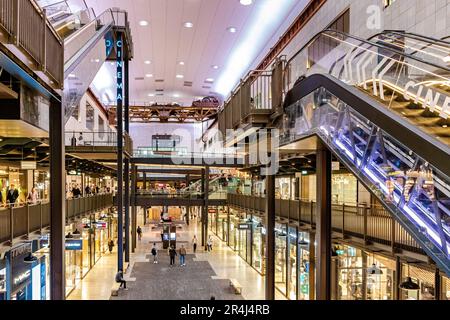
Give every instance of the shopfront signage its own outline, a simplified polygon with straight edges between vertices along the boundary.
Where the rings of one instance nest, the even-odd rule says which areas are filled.
[[[65,249],[71,251],[75,251],[82,250],[83,245],[83,241],[81,240],[66,239],[65,244]]]
[[[24,262],[24,258],[28,256],[31,252],[31,243],[27,243],[10,250],[9,255],[10,262],[11,268],[11,292],[16,292],[21,288],[29,283],[31,279],[31,269],[30,265]]]
[[[238,229],[241,230],[250,230],[252,225],[253,224],[245,223],[241,223],[238,225]]]
[[[15,286],[19,286],[21,284],[25,282],[29,279],[31,275],[31,271],[29,270],[27,270],[22,273],[14,277],[13,282]]]
[[[106,229],[107,227],[107,222],[103,221],[97,221],[96,226],[97,229]]]
[[[20,162],[21,170],[36,170],[37,166],[35,161],[22,161]]]
[[[116,98],[117,106],[121,105],[123,100],[123,76],[122,78],[123,72],[123,66],[122,49],[123,43],[121,39],[121,36],[119,34],[119,40],[116,42],[117,52],[117,94]]]

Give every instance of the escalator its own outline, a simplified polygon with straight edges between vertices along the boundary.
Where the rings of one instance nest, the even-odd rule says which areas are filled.
[[[317,35],[289,62],[289,89],[284,104],[287,117],[284,127],[285,143],[302,140],[313,136],[318,137],[353,174],[366,186],[413,237],[444,272],[450,273],[450,132],[448,119],[450,114],[449,71],[445,64],[427,61],[412,53],[392,46],[362,39],[335,30],[326,30]]]
[[[74,13],[71,10],[66,1],[41,1],[49,15],[48,17],[55,29],[64,41],[64,82],[63,105],[65,109],[65,122],[67,122],[103,65],[110,57],[114,52],[113,44],[115,43],[115,28],[120,28],[128,32],[126,36],[129,42],[131,42],[126,12],[115,9],[109,9],[96,17],[93,10],[89,8],[85,8],[78,12]]]

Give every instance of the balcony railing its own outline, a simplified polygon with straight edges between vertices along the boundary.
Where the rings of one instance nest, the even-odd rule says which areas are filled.
[[[379,206],[368,206],[364,204],[346,205],[348,204],[332,204],[332,230],[341,234],[343,238],[350,236],[361,239],[367,242],[373,242],[414,252],[423,253],[422,249],[406,230],[401,227],[383,207]],[[276,199],[275,208],[275,212],[276,216],[315,227],[316,223],[316,202],[304,200],[288,200]],[[228,194],[228,204],[234,206],[247,210],[261,213],[265,213],[265,198],[252,196],[233,194]]]
[[[92,132],[88,132],[70,131],[65,133],[65,145],[72,147],[108,147],[117,148],[117,133],[115,132],[98,131]],[[133,147],[133,143],[131,138],[128,134],[124,133],[123,141],[124,151],[132,154]]]
[[[283,76],[284,60],[280,59],[274,65],[273,69],[269,71],[261,70],[257,70],[251,71],[232,93],[229,99],[225,102],[223,107],[218,115],[219,129],[225,137],[226,130],[236,129],[244,125],[264,125],[270,122],[270,115],[281,108],[283,96]]]
[[[28,236],[32,233],[41,231],[50,225],[50,206],[49,202],[43,201],[36,204],[30,204],[14,206],[9,206],[4,208],[0,208],[0,243],[8,241],[12,244],[14,239],[21,237]],[[66,199],[66,217],[67,221],[70,219],[113,206],[113,198],[112,194],[101,194],[93,196],[71,199]]]
[[[32,0],[2,0],[0,3],[0,27],[6,34],[10,43],[14,45],[25,53],[36,62],[40,69],[52,78],[61,87],[64,79],[63,72],[64,58],[63,43],[47,19],[44,11]]]

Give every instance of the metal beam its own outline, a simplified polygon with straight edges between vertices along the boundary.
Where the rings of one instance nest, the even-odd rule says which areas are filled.
[[[331,300],[331,248],[332,244],[331,239],[331,171],[332,159],[331,152],[322,144],[317,152],[317,159],[316,163],[317,169],[317,204],[316,227],[317,232],[316,236],[317,248],[316,275],[316,294],[317,300]]]
[[[50,123],[49,133],[50,137],[50,184],[51,188],[50,193],[50,226],[51,230],[50,245],[50,296],[51,300],[65,300],[65,218],[66,214],[65,197],[65,155],[64,132],[64,110],[61,102],[52,99],[49,113]]]

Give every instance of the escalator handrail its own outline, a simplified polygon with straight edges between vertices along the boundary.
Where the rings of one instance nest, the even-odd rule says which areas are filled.
[[[402,36],[412,39],[424,42],[429,44],[423,46],[419,49],[416,50],[409,53],[410,55],[414,55],[421,50],[425,49],[431,47],[429,46],[437,45],[437,43],[433,43],[430,41],[434,41],[442,43],[446,45],[450,45],[450,42],[429,37],[419,35],[414,33],[395,31],[390,30],[386,30],[373,36],[368,39],[372,41],[373,39],[382,35],[390,34]],[[439,67],[441,68],[439,69],[446,69],[447,67],[443,65]],[[449,55],[450,53],[450,46],[449,48]]]
[[[97,16],[89,23],[85,25],[74,33],[67,37],[64,41],[65,44],[67,44],[79,34],[88,28],[92,26],[92,24],[96,24],[98,22],[99,18],[108,13],[111,15],[112,20],[112,24],[115,25],[116,23],[112,9],[108,9],[103,12],[103,13],[98,16]]]
[[[104,26],[101,33],[97,33],[95,37],[90,39],[79,51],[66,62],[65,61],[64,70],[64,78],[65,78],[70,75],[71,72],[78,66],[79,62],[80,61],[88,54],[89,50],[97,44],[98,44],[98,39],[102,39],[106,33],[110,30],[110,26]],[[79,54],[81,51],[83,53]]]
[[[313,74],[298,82],[287,94],[284,103],[284,109],[300,100],[316,90],[322,87],[326,89],[353,109],[400,142],[432,165],[444,175],[450,178],[450,147],[434,138],[426,134],[403,118],[389,110],[381,103],[352,86],[346,84],[332,76],[327,74]]]
[[[306,49],[321,36],[324,34],[329,33],[339,34],[351,39],[358,41],[364,44],[366,44],[385,50],[390,51],[396,54],[410,58],[424,64],[433,66],[437,68],[445,70],[450,72],[450,68],[444,67],[431,62],[428,62],[424,60],[398,50],[379,44],[373,42],[344,32],[332,29],[325,29],[318,33],[313,37],[300,49],[286,62],[288,67],[294,59],[302,52]],[[345,54],[344,56],[336,60],[334,64],[341,60],[345,58]]]
[[[443,40],[446,38],[439,39],[427,36],[426,36],[411,32],[405,32],[397,30],[384,30],[383,32],[379,33],[371,38],[384,34],[389,33],[400,35],[405,35],[411,38],[425,42],[429,42],[431,44],[437,44],[442,43],[440,44],[450,45],[450,42]],[[431,43],[434,42],[436,43]],[[450,46],[449,49],[450,51]]]

